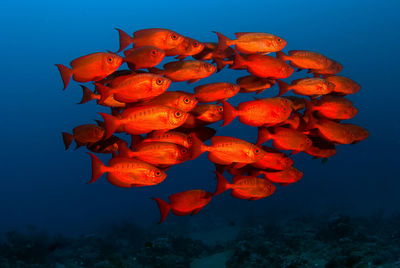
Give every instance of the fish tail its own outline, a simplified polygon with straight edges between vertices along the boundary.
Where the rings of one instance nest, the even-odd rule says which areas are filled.
[[[81,101],[77,104],[81,104],[86,103],[92,100],[97,99],[97,95],[88,88],[86,86],[80,85],[82,87],[83,93]]]
[[[135,135],[131,134],[131,140],[130,149],[132,149],[133,150],[135,146],[141,142],[142,140],[143,142],[143,137],[140,135]]]
[[[119,118],[117,118],[111,115],[104,113],[99,113],[103,118],[105,125],[106,130],[106,134],[105,139],[107,139],[117,130],[120,125],[120,123]]]
[[[234,43],[233,40],[232,40],[220,33],[215,31],[212,31],[217,34],[218,38],[218,45],[214,53],[214,55],[222,55],[224,50],[228,48],[228,47]]]
[[[120,157],[131,157],[131,150],[128,148],[126,143],[124,143],[118,146],[119,154]]]
[[[155,74],[159,74],[161,75],[163,74],[163,70],[156,67],[150,67],[152,68],[148,68],[148,71]]]
[[[230,61],[225,61],[224,59],[216,57],[214,57],[214,62],[216,63],[217,67],[217,72],[220,72],[229,62]]]
[[[305,128],[306,129],[310,130],[311,129],[315,129],[317,126],[317,122],[312,113],[313,109],[312,108],[312,104],[309,100],[305,99],[304,100],[306,104],[305,116],[306,115],[308,119],[308,120],[307,124]]]
[[[192,156],[191,158],[192,160],[196,158],[200,155],[205,152],[207,148],[206,147],[202,141],[196,136],[198,135],[192,135]]]
[[[99,92],[101,96],[99,100],[99,104],[104,104],[105,100],[110,97],[114,93],[111,88],[108,87],[98,83],[95,83],[96,88],[98,92]]]
[[[92,153],[88,152],[88,153],[91,157],[92,161],[92,177],[91,181],[88,182],[91,183],[92,183],[102,176],[106,171],[105,170],[106,167],[97,156]]]
[[[289,91],[291,90],[291,85],[283,81],[279,80],[277,80],[277,81],[279,88],[279,92],[278,96],[282,96],[283,95]]]
[[[222,102],[223,106],[223,124],[220,126],[222,127],[227,125],[237,117],[239,113],[239,111],[235,109],[232,105],[227,102],[228,101],[223,100]]]
[[[63,90],[65,90],[66,89],[73,74],[72,69],[69,68],[61,64],[55,64],[57,67],[60,73],[61,77],[63,81],[64,86]]]
[[[245,66],[247,66],[246,60],[235,50],[234,49],[235,57],[233,63],[230,67],[232,69],[239,69]]]
[[[66,132],[62,132],[63,141],[65,146],[65,150],[67,150],[71,144],[74,138],[73,135]]]
[[[267,141],[271,139],[271,134],[268,130],[267,128],[263,127],[259,127],[258,130],[258,135],[256,145],[260,145]]]
[[[285,61],[289,60],[289,56],[288,56],[282,52],[281,51],[277,51],[279,52],[276,52],[276,58],[280,59],[281,60]]]
[[[122,51],[123,50],[131,44],[132,44],[134,40],[133,37],[129,36],[126,32],[122,31],[121,29],[115,28],[119,33],[119,51],[118,49],[117,53]]]
[[[217,182],[217,186],[215,192],[214,191],[213,195],[217,195],[220,194],[225,191],[231,188],[231,185],[225,177],[219,172],[215,172],[216,174]]]
[[[161,199],[157,198],[151,198],[156,201],[160,211],[161,218],[159,222],[160,225],[165,219],[168,215],[170,210],[171,210],[171,206],[166,202]]]

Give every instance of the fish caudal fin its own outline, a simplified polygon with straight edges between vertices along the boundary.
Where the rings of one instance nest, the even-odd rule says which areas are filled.
[[[67,150],[71,144],[74,138],[73,135],[66,132],[62,132],[63,141],[65,146],[65,150]]]
[[[313,109],[312,106],[312,104],[309,100],[305,99],[304,100],[306,105],[305,116],[307,116],[308,120],[307,124],[304,128],[308,130],[317,128],[317,119],[315,119],[312,113]]]
[[[220,33],[215,31],[212,31],[217,34],[218,38],[218,45],[214,53],[214,55],[218,56],[219,55],[223,55],[223,51],[234,43],[233,40],[232,40]]]
[[[111,88],[108,87],[98,83],[95,83],[96,88],[98,92],[99,92],[101,96],[99,100],[99,104],[104,104],[105,100],[110,97],[114,93]]]
[[[65,90],[66,89],[73,74],[72,69],[69,68],[61,64],[55,64],[57,67],[59,71],[63,81],[64,86],[63,90]]]
[[[151,198],[156,201],[160,211],[161,218],[159,222],[160,225],[165,219],[168,215],[170,210],[171,210],[171,206],[166,202],[161,199],[157,198]]]
[[[223,100],[222,102],[223,106],[223,125],[222,123],[221,127],[228,125],[231,122],[238,116],[239,112],[239,111],[235,109],[232,105],[227,102],[228,101]]]
[[[88,153],[91,157],[92,161],[92,177],[91,181],[88,182],[91,183],[92,183],[102,176],[106,171],[105,170],[106,167],[97,156],[92,153],[88,152]]]
[[[256,145],[260,145],[267,141],[271,139],[271,134],[268,130],[267,128],[263,127],[259,127],[258,130],[258,135]]]
[[[117,130],[120,125],[120,123],[119,119],[111,115],[104,113],[99,113],[103,118],[105,125],[106,130],[106,134],[105,139],[107,139]]]
[[[122,51],[123,50],[131,44],[132,44],[134,39],[126,33],[120,29],[116,28],[115,28],[119,33],[119,51],[118,49],[117,53]]]
[[[215,195],[216,195],[220,194],[225,191],[231,188],[231,185],[225,177],[219,172],[214,172],[216,173],[217,183],[216,191],[212,194]]]
[[[235,57],[235,58],[232,65],[229,67],[232,69],[240,69],[244,67],[247,67],[247,64],[245,59],[235,50],[234,49]]]
[[[280,59],[281,60],[285,61],[289,60],[289,57],[287,55],[280,51],[276,52],[276,58]]]
[[[279,80],[277,80],[277,81],[279,88],[279,92],[278,96],[282,96],[283,95],[289,91],[291,90],[291,85],[283,81]]]
[[[129,157],[127,158],[131,157],[131,150],[128,148],[126,143],[122,143],[122,144],[118,146],[119,154],[120,157]]]
[[[215,57],[214,58],[214,62],[216,63],[217,67],[217,72],[219,72],[223,69],[224,69],[225,66],[232,63],[231,61],[227,61],[221,58]]]
[[[191,158],[192,160],[196,158],[207,150],[204,149],[206,149],[204,143],[196,136],[198,135],[191,135],[192,141],[192,156]]]
[[[81,104],[86,103],[92,100],[96,99],[96,97],[97,95],[88,88],[86,86],[80,85],[82,87],[83,93],[82,98],[80,102],[77,104]]]

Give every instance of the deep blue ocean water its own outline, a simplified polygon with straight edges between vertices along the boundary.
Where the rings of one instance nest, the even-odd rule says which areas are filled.
[[[252,202],[235,199],[226,193],[216,197],[198,215],[191,217],[178,217],[169,215],[163,228],[178,226],[205,220],[211,224],[238,221],[251,217],[256,221],[266,222],[272,214],[301,215],[309,213],[324,215],[330,211],[339,211],[352,215],[369,215],[380,211],[389,215],[400,211],[400,177],[399,172],[400,130],[398,85],[400,32],[399,1],[383,1],[140,1],[121,1],[117,2],[99,1],[4,1],[0,18],[2,63],[0,67],[3,111],[0,136],[2,142],[0,192],[0,233],[33,225],[43,230],[68,234],[96,233],[107,225],[126,221],[152,229],[158,228],[159,210],[151,196],[166,199],[171,194],[191,189],[214,190],[216,182],[213,171],[214,167],[204,155],[195,160],[171,168],[165,181],[157,186],[125,189],[120,189],[109,184],[104,176],[93,184],[87,184],[91,175],[91,161],[84,148],[65,151],[61,136],[62,131],[70,132],[75,126],[92,122],[101,117],[96,113],[109,111],[93,103],[77,105],[81,98],[81,90],[78,83],[71,81],[65,92],[55,62],[67,65],[74,58],[94,52],[109,50],[116,51],[118,47],[118,35],[114,28],[118,27],[129,33],[146,28],[167,28],[202,41],[218,41],[213,29],[233,38],[235,32],[267,32],[283,37],[288,43],[283,51],[299,49],[317,51],[344,64],[342,74],[349,77],[361,85],[361,91],[348,97],[359,110],[358,116],[348,122],[363,126],[370,131],[370,138],[357,144],[340,146],[337,154],[324,164],[304,154],[294,156],[294,166],[304,172],[304,176],[298,183],[279,188],[271,197]],[[170,89],[188,91],[200,84],[221,81],[233,82],[247,72],[225,70],[195,84],[173,83]],[[255,142],[257,130],[239,123],[237,119],[231,124],[218,130],[217,135],[229,135]],[[252,99],[253,94],[239,94],[230,101],[235,104]],[[276,86],[258,96],[269,97],[278,94]],[[306,76],[304,71],[295,76]],[[109,158],[102,156],[103,162]]]

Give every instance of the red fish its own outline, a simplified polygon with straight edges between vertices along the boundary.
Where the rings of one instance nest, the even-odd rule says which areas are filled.
[[[61,75],[63,81],[64,87],[64,91],[67,87],[71,78],[76,81],[81,83],[100,80],[111,74],[117,70],[123,62],[123,58],[113,53],[98,52],[90,54],[74,59],[70,64],[72,68],[69,68],[61,64],[56,64]]]
[[[260,169],[261,169],[284,170],[292,166],[294,162],[291,158],[287,156],[282,152],[276,149],[264,146],[262,146],[262,149],[266,152],[262,159],[261,159],[256,162],[251,164],[253,166]]]
[[[166,50],[166,56],[173,56],[177,55],[176,59],[183,59],[187,57],[187,56],[191,56],[200,53],[204,48],[204,44],[192,38],[186,37],[184,37],[184,39],[182,43],[181,43],[177,46],[171,49]]]
[[[314,74],[314,76],[322,75],[324,77],[334,75],[342,71],[343,67],[340,63],[334,60],[330,59],[328,59],[332,62],[330,66],[325,69],[310,69],[309,72]]]
[[[225,50],[217,52],[217,43],[209,42],[204,42],[204,49],[199,53],[193,56],[194,59],[206,61],[207,60],[213,60],[220,59],[231,58],[234,53],[234,49],[228,46]]]
[[[90,143],[86,145],[87,149],[95,153],[102,153],[106,154],[111,153],[117,157],[116,153],[123,144],[127,145],[127,142],[115,136],[111,136],[111,137],[105,140],[101,140],[94,143]]]
[[[167,91],[162,94],[150,100],[142,102],[143,105],[164,105],[170,107],[176,108],[186,112],[193,110],[196,106],[198,102],[193,94],[181,91]]]
[[[312,101],[312,105],[310,105],[311,111],[317,111],[317,113],[320,117],[324,117],[330,119],[336,119],[340,120],[351,119],[356,115],[358,111],[353,105],[351,101],[343,97],[326,95],[327,96],[322,96],[320,100],[316,99]]]
[[[277,82],[279,86],[279,96],[281,96],[288,92],[288,91],[293,90],[293,94],[294,93],[298,95],[309,96],[314,96],[325,95],[330,93],[335,89],[335,84],[327,80],[320,78],[303,78],[297,79],[292,81],[292,84],[289,84],[283,81],[278,80]]]
[[[216,134],[216,130],[212,128],[203,126],[202,127],[194,128],[184,128],[183,126],[181,127],[176,129],[177,131],[188,134],[188,135],[190,139],[190,145],[192,144],[192,140],[191,136],[195,135],[197,138],[204,142],[205,141],[210,139]]]
[[[127,103],[116,101],[112,95],[103,100],[102,104],[101,102],[100,104],[99,102],[101,98],[101,94],[97,94],[93,92],[88,88],[82,85],[81,86],[83,91],[83,95],[81,101],[78,103],[81,104],[86,103],[92,100],[97,100],[97,104],[104,105],[102,106],[114,107],[125,108]]]
[[[265,78],[260,78],[256,76],[252,75],[248,75],[248,76],[241,77],[236,80],[236,82],[240,87],[240,92],[243,93],[256,92],[256,94],[262,93],[263,92],[267,89],[272,87],[276,82],[276,80]]]
[[[219,41],[217,51],[224,51],[228,47],[235,44],[235,49],[241,53],[248,54],[258,54],[260,53],[265,54],[282,50],[286,46],[287,42],[280,37],[267,33],[247,32],[243,32],[235,33],[237,40],[232,40],[221,34],[222,33],[215,32],[218,36]]]
[[[273,140],[273,145],[276,149],[283,150],[292,150],[292,155],[299,152],[304,151],[312,145],[312,142],[307,136],[300,132],[292,129],[281,127],[275,127],[272,131],[265,128],[259,128],[258,136],[256,145],[259,145],[271,139]]]
[[[219,121],[223,119],[223,106],[214,104],[204,104],[200,105],[197,105],[191,112],[197,120],[200,120],[204,122],[210,123],[214,123]]]
[[[181,126],[186,121],[188,114],[178,109],[160,105],[152,105],[150,106],[142,106],[134,107],[124,110],[121,114],[121,118],[116,117],[105,113],[100,113],[105,122],[106,128],[106,138],[110,137],[121,125],[126,133],[133,134],[143,134],[148,133],[154,130],[169,130]]]
[[[306,153],[312,156],[317,159],[320,158],[328,158],[336,154],[337,150],[335,149],[335,145],[317,136],[318,137],[309,137],[312,141],[312,146],[305,150],[305,154]]]
[[[199,102],[200,103],[206,103],[219,101],[225,100],[236,95],[239,92],[240,88],[239,86],[231,83],[223,82],[219,82],[215,83],[212,83],[198,86],[194,88],[195,95]]]
[[[277,124],[282,122],[288,119],[292,111],[291,105],[291,101],[286,99],[277,97],[277,98],[258,99],[258,100],[243,102],[239,104],[237,109],[236,109],[226,101],[223,101],[224,112],[223,114],[224,118],[224,122],[222,126],[229,124],[232,120],[238,116],[241,123],[251,126],[257,126],[255,127],[265,126],[269,126]]]
[[[124,60],[128,65],[131,70],[144,69],[150,68],[155,66],[162,62],[165,56],[165,51],[156,47],[152,46],[141,46],[143,47],[134,48],[124,51],[125,56]]]
[[[74,128],[73,130],[73,134],[70,134],[66,132],[62,132],[63,139],[65,147],[66,151],[67,150],[74,139],[77,145],[77,148],[81,146],[86,145],[90,143],[94,143],[100,141],[104,136],[105,132],[104,128],[101,127],[95,124],[84,124],[86,125],[81,125]]]
[[[99,178],[105,173],[107,173],[107,180],[112,184],[119,187],[135,187],[155,185],[161,183],[166,177],[166,173],[150,164],[143,161],[128,158],[124,157],[117,157],[113,158],[109,161],[108,166],[104,165],[98,157],[91,153],[87,153],[92,157],[92,178],[89,184],[95,181]]]
[[[96,84],[97,88],[101,95],[100,103],[104,102],[108,98],[111,96],[118,101],[127,103],[132,102],[136,102],[142,100],[150,99],[159,95],[165,92],[169,87],[171,83],[170,80],[159,75],[147,73],[141,74],[136,74],[118,77],[114,79],[109,87],[98,84]]]
[[[182,192],[169,196],[170,204],[158,198],[151,198],[156,201],[159,208],[160,209],[161,219],[159,223],[163,222],[171,209],[175,215],[180,216],[189,215],[189,214],[193,215],[199,212],[206,205],[211,201],[212,194],[203,190],[191,190]]]
[[[281,171],[268,172],[270,171],[257,171],[257,175],[263,174],[266,179],[271,182],[276,183],[283,185],[287,185],[298,181],[303,177],[303,173],[297,169],[293,167],[290,167],[286,169]]]
[[[245,58],[235,51],[235,57],[234,64],[230,67],[233,69],[239,69],[247,66],[247,70],[252,74],[258,77],[262,78],[281,79],[289,77],[295,70],[283,61],[279,59],[270,56],[255,54],[250,55]]]
[[[216,172],[218,182],[216,190],[213,195],[217,195],[229,189],[232,189],[231,195],[239,199],[256,200],[272,195],[276,189],[276,186],[271,183],[267,180],[263,179],[253,176],[249,176],[237,175],[233,177],[233,184],[229,183],[219,172]]]
[[[342,95],[347,95],[357,93],[360,89],[360,85],[351,79],[343,76],[330,76],[325,79],[336,85],[333,91],[333,92]]]
[[[211,146],[208,146],[202,143],[197,137],[193,136],[192,155],[192,159],[194,159],[204,152],[209,151],[208,158],[211,162],[216,164],[225,165],[229,165],[233,163],[238,163],[235,168],[239,168],[249,163],[253,163],[258,161],[263,158],[266,152],[259,147],[246,141],[236,138],[232,137],[220,136],[215,136],[211,138]]]
[[[216,67],[209,63],[203,61],[193,60],[186,60],[182,61],[178,61],[166,63],[164,66],[164,71],[156,68],[151,68],[149,69],[151,72],[163,75],[168,78],[175,82],[187,81],[189,83],[193,83],[198,81],[203,78],[205,78],[211,75],[216,71]]]
[[[330,59],[319,53],[311,51],[299,50],[293,50],[289,51],[289,55],[286,55],[282,52],[276,52],[277,58],[285,61],[289,60],[290,65],[299,69],[306,69],[321,70],[329,68],[332,63],[334,63]]]
[[[130,36],[126,33],[120,29],[116,29],[119,33],[119,40],[120,46],[118,52],[122,51],[128,46],[133,43],[133,47],[136,48],[144,46],[154,46],[160,49],[165,50],[171,49],[181,44],[184,40],[183,36],[173,31],[167,29],[155,28],[151,28],[149,29],[145,29],[134,32],[133,37]]]
[[[353,144],[361,141],[369,137],[369,131],[364,128],[363,127],[352,124],[342,124],[349,132],[350,130],[353,139],[351,143]]]
[[[190,135],[176,131],[170,131],[164,132],[160,131],[156,131],[148,134],[144,140],[141,142],[167,142],[177,144],[182,146],[186,148],[190,148],[192,144],[192,139]]]

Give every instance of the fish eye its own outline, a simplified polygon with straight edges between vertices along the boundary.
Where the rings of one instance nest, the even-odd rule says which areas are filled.
[[[184,103],[189,104],[190,101],[189,98],[184,98]]]
[[[189,144],[192,144],[193,141],[191,136],[188,136],[187,140]]]
[[[156,50],[152,50],[151,53],[151,54],[155,56],[157,53],[157,51]]]
[[[223,107],[221,106],[219,106],[218,109],[219,112],[222,112],[223,111]]]
[[[175,117],[177,117],[178,118],[182,116],[182,113],[180,111],[176,111],[175,113]]]
[[[178,38],[177,34],[172,34],[171,37],[172,40],[176,40]]]
[[[156,171],[155,174],[157,177],[161,175],[161,172],[160,171]]]
[[[254,153],[256,154],[260,153],[260,149],[259,148],[255,148]]]
[[[163,80],[159,78],[159,80],[158,78],[156,82],[158,85],[162,85],[163,81]]]
[[[311,140],[307,138],[306,141],[306,143],[309,143],[307,144],[311,143]]]
[[[197,42],[193,42],[193,47],[198,47],[199,45],[199,43]]]
[[[286,112],[287,110],[286,106],[285,108],[284,106],[282,109],[283,112]]]
[[[108,57],[107,60],[110,64],[111,63],[113,62],[113,58],[112,57]]]
[[[280,42],[281,42],[281,38],[278,38],[277,41]]]
[[[182,148],[181,151],[182,155],[183,154],[187,153],[187,149],[186,148]]]

